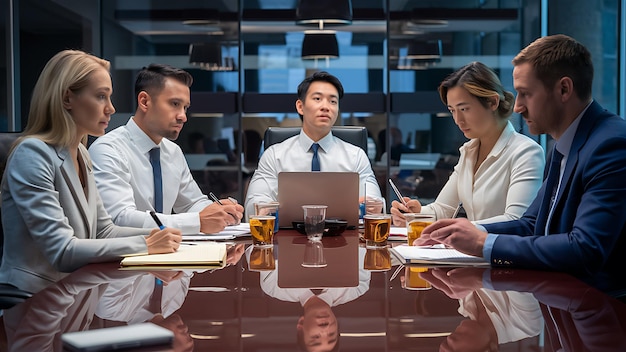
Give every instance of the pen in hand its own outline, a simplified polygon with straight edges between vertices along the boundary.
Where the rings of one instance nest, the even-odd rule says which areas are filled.
[[[404,198],[398,189],[393,182],[391,178],[390,177],[389,182],[390,184],[397,197],[398,197],[401,203],[408,209],[408,206]]]
[[[215,202],[223,206],[224,205],[217,197],[213,192],[209,192],[209,197]],[[234,219],[235,219],[237,225],[239,223],[239,219],[234,215],[230,213],[227,213]],[[229,199],[232,203],[236,205],[237,203],[237,201],[233,198],[229,197]]]
[[[209,195],[212,200],[221,205],[223,205],[223,204],[216,196],[213,192],[210,192]]]
[[[154,211],[150,211],[150,213],[151,217],[152,217],[159,228],[160,229],[162,230],[166,228],[165,227],[157,216],[155,212]]]
[[[457,218],[458,214],[459,214],[461,207],[462,209],[463,204],[464,203],[460,202],[459,203],[453,214],[452,218]]]

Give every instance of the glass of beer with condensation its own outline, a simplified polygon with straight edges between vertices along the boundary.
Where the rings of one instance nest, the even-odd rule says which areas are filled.
[[[368,214],[364,216],[364,238],[366,242],[366,248],[378,248],[387,246],[387,240],[390,234],[391,220],[391,214]]]
[[[268,247],[273,246],[273,242],[275,221],[275,216],[269,215],[252,215],[249,220],[250,228],[251,235],[254,246],[263,247]]]
[[[412,246],[415,240],[421,237],[422,232],[424,228],[432,224],[436,219],[435,215],[431,214],[413,213],[405,213],[404,216],[406,220],[408,245]]]

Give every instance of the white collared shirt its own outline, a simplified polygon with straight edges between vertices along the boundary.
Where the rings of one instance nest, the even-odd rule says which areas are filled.
[[[105,207],[116,225],[147,228],[158,227],[148,212],[154,209],[154,188],[152,167],[149,158],[149,150],[159,146],[161,150],[160,157],[161,161],[163,189],[163,214],[159,214],[159,218],[166,227],[180,228],[184,234],[194,234],[200,232],[200,223],[199,212],[212,203],[202,192],[192,176],[182,151],[178,145],[164,137],[158,146],[140,129],[131,117],[126,125],[117,128],[98,138],[89,148],[93,164],[95,179]]]
[[[437,219],[450,218],[458,204],[462,202],[468,219],[477,223],[488,223],[512,220],[520,218],[534,199],[542,183],[543,173],[545,161],[544,152],[540,145],[528,137],[516,132],[509,121],[496,143],[486,158],[474,174],[474,168],[479,147],[479,141],[474,139],[464,144],[460,149],[460,159],[449,179],[440,192],[435,202],[423,207],[422,212],[436,215]]]
[[[312,153],[311,146],[314,142],[302,130],[299,134],[280,143],[270,146],[263,154],[248,187],[245,206],[247,216],[254,214],[254,202],[278,201],[278,173],[283,172],[302,172],[311,170]],[[381,192],[367,156],[361,148],[333,136],[331,132],[317,142],[320,146],[318,153],[321,168],[321,172],[357,172],[359,176],[359,195],[364,196],[364,186],[367,182],[367,196],[381,197]]]

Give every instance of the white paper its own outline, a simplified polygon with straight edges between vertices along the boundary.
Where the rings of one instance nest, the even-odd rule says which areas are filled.
[[[467,264],[477,265],[489,264],[484,258],[468,255],[451,248],[431,247],[425,247],[402,245],[391,248],[400,257],[397,259],[404,259],[404,263],[422,263],[445,264]]]
[[[389,241],[407,241],[407,229],[406,227],[402,227],[392,226],[390,229],[390,234],[388,238]]]
[[[231,240],[239,237],[243,237],[250,236],[250,228],[249,223],[242,223],[238,225],[227,226],[223,231],[215,234],[210,234],[200,233],[193,235],[183,235],[182,237],[183,241],[202,241],[225,240]]]

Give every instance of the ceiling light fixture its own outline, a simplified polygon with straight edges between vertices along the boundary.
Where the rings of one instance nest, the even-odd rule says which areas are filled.
[[[315,60],[315,67],[317,67],[317,60],[322,59],[326,60],[326,67],[329,67],[329,59],[335,59],[339,57],[338,43],[335,31],[306,31],[302,44],[301,58],[307,60]]]
[[[222,46],[218,43],[200,43],[196,44],[190,44],[189,51],[189,62],[200,67],[200,69],[212,71],[230,71],[234,70],[234,59],[231,57],[222,58]]]

